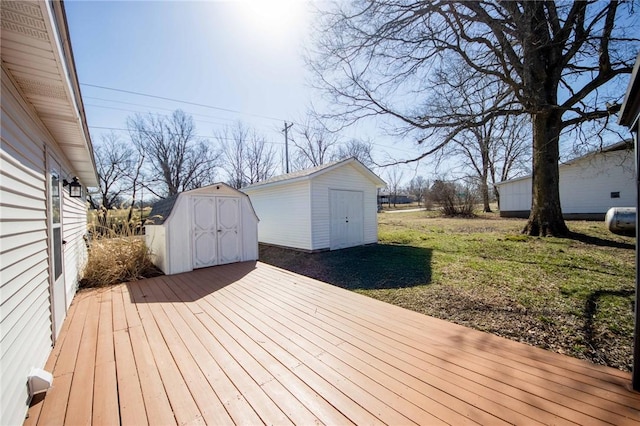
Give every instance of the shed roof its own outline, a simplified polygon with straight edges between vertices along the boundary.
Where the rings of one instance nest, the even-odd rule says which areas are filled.
[[[378,187],[386,187],[386,182],[383,180],[367,167],[354,157],[346,159],[332,162],[315,167],[310,168],[277,176],[248,186],[241,189],[250,191],[261,187],[272,186],[303,180],[307,180],[323,174],[340,167],[350,164],[357,168],[361,173],[367,177]]]
[[[156,225],[160,225],[164,223],[171,213],[179,194],[177,194],[164,199],[159,201],[154,204],[147,220],[147,224]]]
[[[218,182],[213,184],[179,193],[156,202],[152,207],[152,209],[146,222],[147,225],[160,225],[164,224],[171,214],[178,198],[183,194],[188,194],[202,192],[214,187],[219,188],[223,186],[237,194],[238,196],[247,197],[247,195],[236,189],[222,182]],[[255,212],[252,206],[252,212],[255,216]]]

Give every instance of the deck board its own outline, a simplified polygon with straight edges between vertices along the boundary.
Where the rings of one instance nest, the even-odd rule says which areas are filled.
[[[54,374],[54,387],[31,407],[25,425],[46,424],[350,424],[631,424],[640,425],[640,393],[630,391],[630,374],[529,346],[409,311],[268,265],[250,262],[207,268],[184,274],[159,277],[77,294],[46,367]]]
[[[392,338],[384,327],[374,325],[378,322],[370,320],[351,323],[351,334],[343,338],[359,341],[367,345],[366,340],[372,331],[376,332],[379,338],[375,348],[384,348],[393,359],[401,359],[408,362],[409,367],[421,366],[424,371],[430,369],[432,375],[444,380],[438,384],[445,392],[453,392],[451,387],[462,387],[472,393],[466,395],[466,401],[474,398],[477,406],[482,403],[481,399],[492,397],[494,401],[503,404],[507,401],[509,409],[517,408],[520,415],[525,415],[532,419],[541,419],[547,423],[560,421],[554,413],[565,410],[557,405],[564,403],[585,411],[595,411],[588,405],[583,405],[574,399],[570,399],[559,393],[555,395],[547,388],[537,388],[528,385],[526,390],[521,390],[515,394],[513,387],[507,387],[503,394],[494,391],[501,383],[487,378],[493,374],[499,374],[502,366],[497,364],[495,371],[487,371],[474,364],[475,371],[458,367],[457,372],[452,367],[460,355],[453,351],[447,352],[448,357],[438,359],[429,354],[429,346],[397,335]],[[333,324],[336,331],[344,325],[345,319],[330,308],[331,314],[323,311],[314,313],[325,324]],[[609,420],[617,415],[613,413],[591,413],[585,416],[576,411],[566,420],[583,424],[588,421],[594,422],[598,415]],[[318,303],[322,303],[325,309],[330,306],[331,300],[321,300],[306,306],[313,310]],[[535,407],[530,406],[530,399],[536,399]],[[505,420],[514,422],[514,416],[507,416]],[[299,297],[292,301],[303,306]],[[513,401],[516,396],[522,401],[529,401],[528,403]],[[280,294],[280,300],[286,300],[286,294]],[[548,412],[542,412],[538,407],[545,408]],[[502,414],[508,414],[505,407]],[[471,374],[474,380],[468,379]]]
[[[542,399],[551,399],[553,404],[559,403],[563,402],[575,408],[581,406],[580,398],[586,401],[586,405],[582,405],[582,409],[588,411],[592,411],[591,415],[587,418],[599,417],[606,421],[616,421],[617,413],[621,410],[624,415],[633,417],[638,420],[636,409],[626,409],[633,407],[634,400],[624,396],[620,398],[621,405],[615,406],[613,409],[601,411],[599,407],[594,407],[597,413],[589,407],[589,403],[593,398],[592,392],[598,393],[600,390],[596,387],[591,387],[585,388],[590,392],[583,392],[582,384],[579,381],[575,387],[575,380],[570,380],[562,375],[561,380],[565,383],[573,383],[574,387],[561,387],[554,384],[555,378],[548,377],[548,365],[540,364],[543,368],[535,371],[539,374],[547,374],[544,387],[536,387],[531,384],[531,377],[539,378],[538,382],[543,382],[542,378],[538,376],[520,377],[513,377],[520,375],[522,368],[525,373],[535,370],[525,365],[518,364],[511,362],[505,362],[504,358],[499,356],[485,353],[483,356],[487,356],[495,362],[489,366],[493,369],[489,371],[483,371],[482,367],[488,366],[483,357],[475,357],[480,363],[480,365],[473,365],[473,372],[467,365],[462,367],[462,363],[470,354],[452,347],[451,350],[438,349],[445,357],[441,359],[439,364],[436,360],[434,365],[441,365],[450,369],[458,363],[458,368],[465,368],[472,374],[480,373],[490,377],[499,379],[504,376],[505,380],[509,385],[508,391],[507,395],[513,395],[513,378],[524,379],[517,382],[525,386],[521,389],[523,398],[529,399],[533,394]],[[386,336],[381,338],[388,343],[395,344],[409,343],[412,347],[403,352],[399,350],[392,354],[402,359],[405,353],[413,356],[417,356],[429,353],[429,346],[419,342],[432,340],[434,344],[441,346],[448,344],[444,339],[436,340],[430,335],[424,334],[420,340],[404,339],[401,336],[407,327],[403,327],[401,323],[396,326],[394,330],[384,329],[388,326],[379,326],[373,325],[381,323],[381,318],[376,319],[371,317],[361,320],[357,320],[357,325],[352,324],[351,329],[360,330],[362,334],[352,333],[350,337],[357,338],[361,335],[367,336],[366,329],[375,328],[379,336]],[[333,321],[338,327],[344,323],[345,317],[339,315],[353,316],[345,309],[342,313],[338,313],[331,308],[332,300],[329,299],[325,300],[308,302],[308,308],[313,309],[320,302],[325,308],[329,308],[329,313],[324,311],[316,312],[316,316],[323,316],[322,319],[325,323]],[[305,295],[294,299],[296,304],[301,305],[305,304],[300,299],[308,298],[306,292]],[[512,367],[508,376],[504,375],[505,365]],[[367,315],[366,312],[373,312],[368,310],[356,310],[360,315]],[[608,392],[603,398],[612,398],[613,394]],[[587,378],[579,378],[581,379],[593,384],[588,375]],[[416,365],[415,358],[407,360],[413,365]],[[625,388],[619,387],[617,392],[625,392]],[[572,396],[569,400],[564,396],[567,392]],[[394,320],[391,318],[383,324],[390,322],[393,325]],[[576,418],[580,422],[586,421],[586,418]],[[353,304],[349,308],[352,313],[354,309]],[[601,370],[601,366],[594,366],[596,369]],[[481,379],[476,376],[476,381],[481,382]],[[605,382],[599,385],[610,386]],[[474,351],[481,348],[472,347]],[[465,333],[471,330],[463,329]],[[562,367],[557,366],[552,366],[557,369]],[[613,376],[618,376],[615,371]],[[535,404],[540,406],[540,401]],[[283,294],[281,299],[287,296]],[[494,349],[499,351],[499,347]],[[589,370],[589,374],[594,373]],[[460,375],[464,378],[464,373]],[[628,404],[627,408],[623,404]]]

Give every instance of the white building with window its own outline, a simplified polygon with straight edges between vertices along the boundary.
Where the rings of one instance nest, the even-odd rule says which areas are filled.
[[[605,213],[612,207],[630,207],[635,205],[635,163],[632,141],[623,141],[559,165],[559,188],[562,212],[566,219],[604,220]],[[532,199],[532,176],[527,176],[497,183],[500,199],[500,216],[505,217],[520,217],[525,218],[529,216]]]

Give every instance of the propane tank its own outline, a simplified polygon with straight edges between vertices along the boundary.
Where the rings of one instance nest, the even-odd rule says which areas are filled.
[[[635,236],[636,228],[636,207],[613,207],[608,210],[605,217],[605,223],[609,231],[618,235]]]

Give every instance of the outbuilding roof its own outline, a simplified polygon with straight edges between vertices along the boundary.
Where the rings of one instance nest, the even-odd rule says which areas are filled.
[[[179,194],[171,196],[157,202],[153,205],[149,216],[147,219],[147,224],[156,225],[160,225],[164,223],[171,213]]]
[[[354,157],[346,159],[332,162],[315,167],[277,176],[248,186],[241,189],[250,191],[254,189],[269,186],[273,186],[297,181],[310,179],[340,167],[350,164],[357,168],[361,173],[369,178],[376,186],[381,188],[386,187],[386,182],[383,180],[367,167]]]
[[[162,225],[170,216],[180,195],[185,194],[202,193],[210,188],[222,189],[220,187],[225,187],[227,191],[231,191],[239,196],[248,197],[246,194],[222,182],[218,182],[210,185],[182,192],[172,196],[168,197],[157,202],[152,207],[152,209],[146,221],[146,225]],[[253,214],[255,215],[255,212],[252,207]]]

